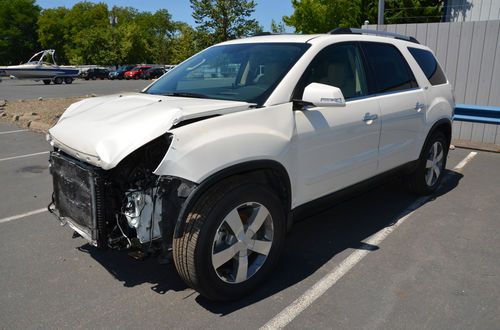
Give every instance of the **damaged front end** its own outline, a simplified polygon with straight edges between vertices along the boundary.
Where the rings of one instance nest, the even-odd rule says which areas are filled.
[[[50,155],[50,171],[52,175],[54,188],[53,199],[49,209],[63,224],[67,224],[92,245],[97,247],[119,249],[132,248],[147,253],[161,250],[162,256],[167,256],[170,250],[174,229],[182,204],[194,188],[196,184],[176,178],[154,175],[154,171],[168,150],[171,140],[171,135],[165,134],[135,151],[110,170],[105,170],[82,161],[56,148]]]

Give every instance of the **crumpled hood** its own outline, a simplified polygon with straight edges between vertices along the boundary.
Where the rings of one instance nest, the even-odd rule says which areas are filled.
[[[162,96],[138,93],[105,96],[88,99],[72,104],[64,113],[56,125],[49,130],[50,138],[55,146],[78,158],[104,169],[110,169],[114,167],[124,158],[133,151],[165,133],[173,126],[181,121],[194,118],[236,112],[249,109],[253,105],[245,102],[191,98]]]

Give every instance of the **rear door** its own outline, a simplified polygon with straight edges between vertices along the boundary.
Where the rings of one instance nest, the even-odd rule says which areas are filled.
[[[376,87],[377,99],[380,105],[381,117],[381,130],[379,150],[379,173],[389,170],[418,158],[421,132],[425,129],[425,118],[426,100],[424,92],[418,85],[408,64],[399,50],[393,44],[372,42],[360,43],[371,73],[371,78]]]

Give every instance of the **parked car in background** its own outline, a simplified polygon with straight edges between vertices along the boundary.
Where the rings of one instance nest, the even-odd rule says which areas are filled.
[[[109,70],[102,68],[91,68],[87,70],[82,72],[81,71],[80,77],[86,80],[93,79],[91,80],[96,80],[97,78],[102,79],[107,79],[109,74]]]
[[[120,67],[115,71],[113,71],[109,72],[108,78],[111,80],[117,79],[122,80],[124,77],[125,72],[132,70],[135,66],[136,65],[125,65]]]
[[[151,66],[136,66],[136,67],[129,71],[125,72],[124,77],[124,78],[128,80],[131,79],[139,79],[144,71],[145,71],[151,68]]]
[[[164,68],[166,72],[167,72],[173,69],[176,65],[165,65]]]
[[[156,79],[162,76],[166,71],[165,69],[161,68],[150,68],[142,73],[140,77],[142,79]]]

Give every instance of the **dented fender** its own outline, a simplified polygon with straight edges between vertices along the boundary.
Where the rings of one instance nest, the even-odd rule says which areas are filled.
[[[155,171],[155,175],[166,175],[182,178],[196,183],[200,183],[209,176],[226,168],[236,164],[254,160],[273,160],[282,164],[290,174],[291,155],[290,144],[295,127],[292,107],[292,103],[278,105],[219,116],[180,127],[170,131],[173,135],[173,140],[167,153]]]

